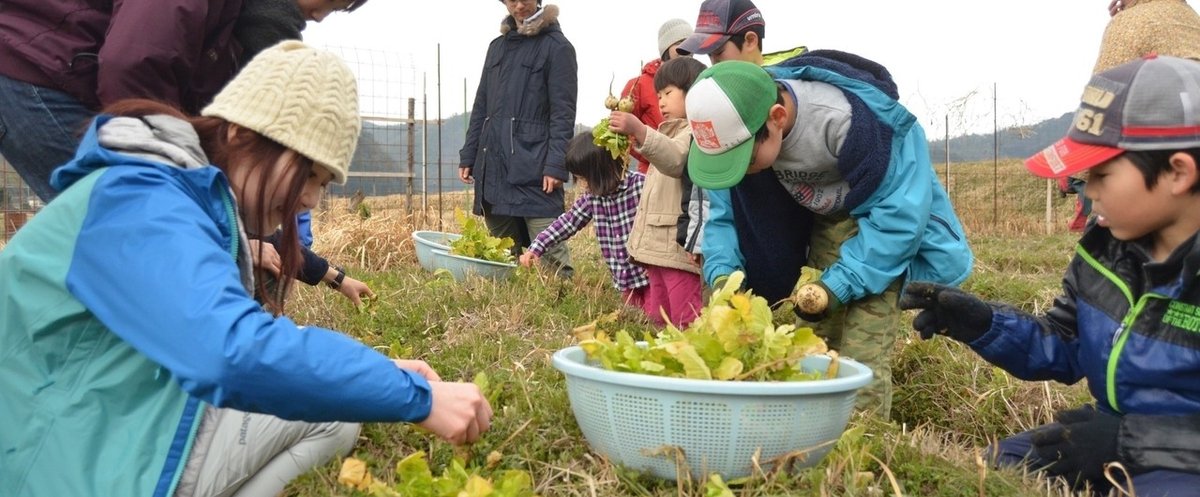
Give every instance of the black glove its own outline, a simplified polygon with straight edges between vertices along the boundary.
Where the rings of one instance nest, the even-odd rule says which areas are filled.
[[[1111,485],[1104,476],[1104,464],[1119,460],[1118,449],[1118,438],[1122,420],[1116,415],[1097,410],[1092,405],[1058,412],[1055,416],[1056,423],[1037,429],[1031,436],[1033,447],[1040,459],[1050,463],[1042,469],[1048,474],[1063,477],[1077,489],[1082,488],[1085,482],[1090,483],[1093,488],[1103,491],[1108,489]]]
[[[913,322],[913,328],[920,333],[922,339],[929,339],[935,334],[942,334],[964,343],[973,342],[989,330],[992,323],[992,310],[989,305],[976,297],[953,287],[927,282],[914,282],[906,286],[899,301],[899,308],[904,309],[922,309]]]

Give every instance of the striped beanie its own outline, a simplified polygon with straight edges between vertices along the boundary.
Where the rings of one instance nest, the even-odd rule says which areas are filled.
[[[361,128],[361,122],[358,111],[358,95],[355,77],[344,62],[332,53],[310,47],[299,41],[287,40],[264,50],[252,59],[200,114],[207,116],[218,117],[255,131],[314,161],[332,172],[336,183],[344,184]]]

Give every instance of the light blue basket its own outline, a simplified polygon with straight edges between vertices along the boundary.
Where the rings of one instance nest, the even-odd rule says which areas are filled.
[[[773,466],[771,460],[805,449],[805,457],[794,459],[794,469],[815,465],[831,450],[845,428],[854,407],[857,390],[872,381],[872,370],[858,362],[840,357],[837,378],[827,380],[775,382],[697,380],[608,371],[590,363],[579,345],[556,351],[551,364],[565,375],[568,395],[575,418],[592,450],[618,464],[674,481],[683,470],[699,481],[709,473],[719,473],[727,480],[751,475],[755,453],[760,450],[758,461],[765,471]],[[825,372],[831,359],[825,356],[810,356],[801,360],[803,369]],[[686,459],[686,467],[677,466],[671,451],[663,448],[679,448]]]
[[[414,243],[416,256],[421,267],[429,271],[436,270],[433,251],[435,249],[446,251],[450,250],[449,243],[462,237],[461,234],[433,231],[421,230],[423,231],[413,231],[412,236]]]
[[[508,278],[516,268],[516,264],[494,262],[451,254],[444,250],[432,249],[435,270],[440,269],[447,269],[457,281],[463,281],[473,274],[482,277],[497,280]]]

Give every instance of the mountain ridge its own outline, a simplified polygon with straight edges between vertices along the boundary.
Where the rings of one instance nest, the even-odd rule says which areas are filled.
[[[1049,119],[1030,125],[1012,127],[1003,129],[998,132],[998,148],[996,147],[994,133],[983,133],[963,135],[949,139],[949,162],[954,163],[964,163],[986,161],[995,158],[1004,159],[1025,158],[1035,154],[1053,143],[1064,135],[1072,122],[1073,112],[1068,112],[1058,117]],[[928,141],[931,160],[934,164],[946,162],[946,139]]]

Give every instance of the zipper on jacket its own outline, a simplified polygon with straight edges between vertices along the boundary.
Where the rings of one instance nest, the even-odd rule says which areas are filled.
[[[486,158],[488,146],[487,145],[487,141],[481,136],[479,140],[483,143],[482,150],[482,157]],[[490,116],[485,116],[481,130],[484,130],[488,129],[488,124],[490,121]],[[474,167],[483,159],[479,157],[475,159],[476,164],[472,164],[473,170],[474,174]],[[481,135],[485,134],[481,131]]]
[[[1124,318],[1112,338],[1113,342],[1106,370],[1106,393],[1109,399],[1109,405],[1116,412],[1122,412],[1118,405],[1116,394],[1116,377],[1118,361],[1131,332],[1132,324],[1142,312],[1149,301],[1155,298],[1165,299],[1169,297],[1152,293],[1145,293],[1136,303]]]
[[[1098,272],[1117,287],[1125,297],[1130,307],[1118,326],[1111,339],[1112,346],[1106,368],[1105,377],[1105,390],[1109,405],[1117,414],[1122,412],[1117,402],[1116,383],[1117,368],[1120,356],[1127,341],[1133,323],[1140,314],[1149,300],[1153,298],[1169,298],[1163,295],[1148,292],[1144,294],[1135,302],[1131,291],[1127,284],[1123,281],[1113,272],[1103,265],[1084,249],[1079,243],[1076,247],[1076,252],[1090,267]]]
[[[690,237],[685,241],[687,244],[686,250],[691,254],[695,248],[696,242],[702,232],[704,221],[704,213],[703,204],[705,200],[704,197],[704,190],[698,187],[693,186],[694,192],[698,194],[699,197],[697,213],[696,228],[691,231]]]
[[[512,116],[510,124],[510,155],[515,155],[515,134],[514,130],[515,126],[515,117]]]
[[[954,230],[952,228],[949,222],[945,220],[934,214],[930,214],[930,219],[942,225],[946,230],[951,237],[956,241],[961,241],[959,234]]]
[[[230,251],[231,255],[236,262],[238,258],[238,246],[240,237],[238,227],[238,222],[231,198],[227,190],[222,190],[222,200],[230,220],[231,228],[231,238]]]

